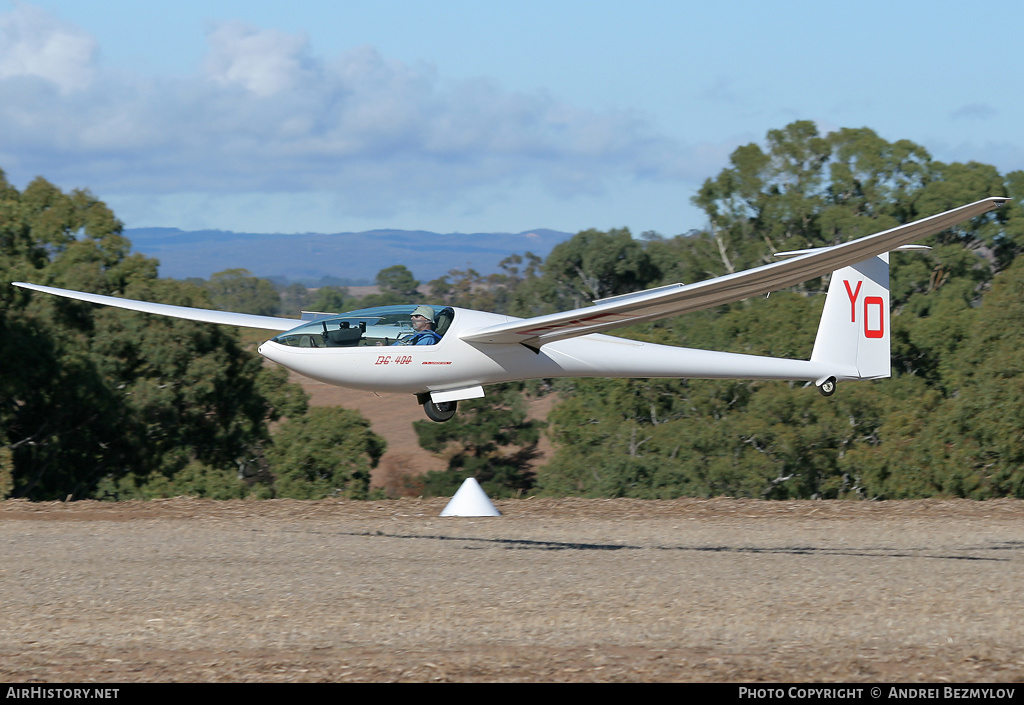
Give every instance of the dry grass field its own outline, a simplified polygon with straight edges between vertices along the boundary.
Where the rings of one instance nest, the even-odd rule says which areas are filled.
[[[1024,680],[1024,501],[776,502],[725,499],[660,501],[519,499],[495,502],[503,516],[495,518],[440,518],[445,499],[404,499],[375,502],[213,501],[183,498],[149,502],[0,503],[0,682],[276,681],[586,681],[1003,682]]]
[[[498,501],[499,518],[440,518],[446,500],[409,498],[372,502],[271,500],[222,502],[182,498],[148,502],[0,503],[0,682],[272,682],[355,681],[856,682],[1021,682],[1024,669],[1024,501],[766,502],[727,499],[662,501],[525,499]],[[445,465],[419,448],[411,424],[423,414],[410,398],[345,391],[295,376],[317,404],[358,408],[390,445],[373,478],[375,486],[400,487],[404,478]],[[543,419],[552,400],[535,401],[531,414]]]

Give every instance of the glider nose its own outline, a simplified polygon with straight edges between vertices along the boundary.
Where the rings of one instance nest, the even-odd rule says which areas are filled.
[[[280,364],[278,346],[274,344],[270,341],[266,341],[257,348],[257,352],[264,357]]]
[[[257,349],[257,352],[265,358],[271,361],[281,365],[287,369],[302,373],[309,373],[309,369],[304,372],[304,368],[310,361],[308,357],[296,356],[287,346],[283,346],[271,340],[263,342]]]

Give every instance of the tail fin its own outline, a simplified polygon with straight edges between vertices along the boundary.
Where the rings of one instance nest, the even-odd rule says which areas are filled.
[[[839,379],[872,379],[889,377],[891,373],[890,343],[889,274],[889,255],[887,253],[833,272],[811,358],[812,361],[825,363],[835,368]]]

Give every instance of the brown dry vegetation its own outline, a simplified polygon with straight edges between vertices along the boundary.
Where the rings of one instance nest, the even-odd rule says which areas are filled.
[[[406,499],[376,502],[271,500],[223,502],[182,498],[150,502],[0,503],[0,682],[253,681],[1021,681],[1024,677],[1024,501],[780,502],[722,499],[673,501],[538,499],[496,501],[502,518],[440,518],[444,499]]]

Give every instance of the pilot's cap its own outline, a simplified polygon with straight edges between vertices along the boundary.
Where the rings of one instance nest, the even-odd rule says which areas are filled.
[[[434,311],[430,306],[421,305],[414,310],[411,315],[414,316],[422,316],[429,320],[429,321],[434,322]]]

